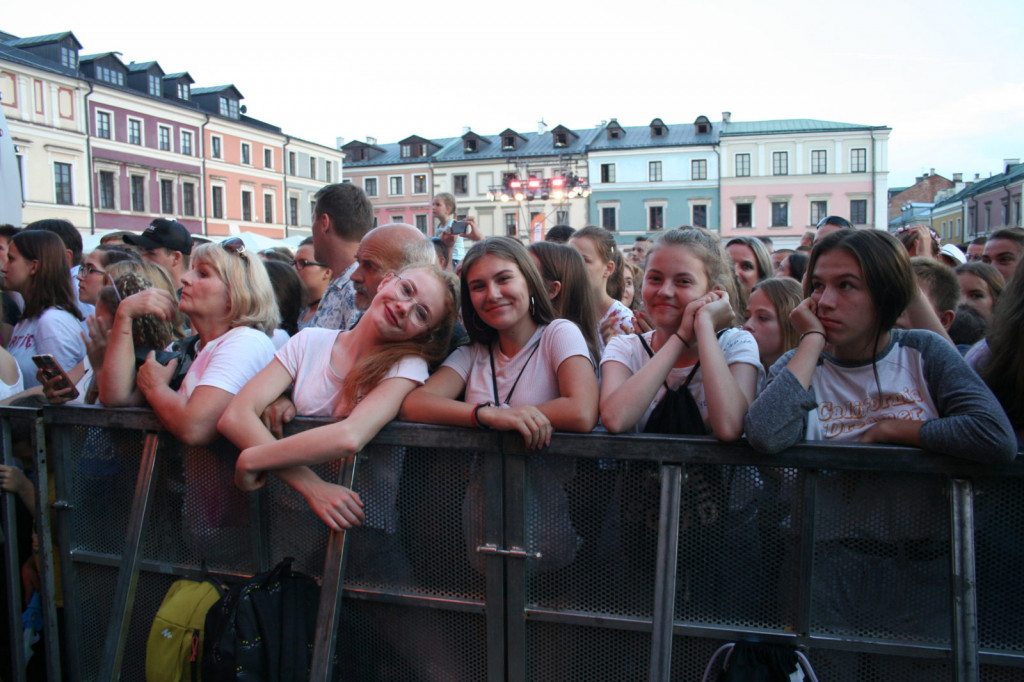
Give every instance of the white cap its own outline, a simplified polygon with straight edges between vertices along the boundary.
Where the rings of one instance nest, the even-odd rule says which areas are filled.
[[[941,247],[940,254],[944,255],[954,260],[959,264],[965,264],[967,259],[965,255],[955,244],[947,243]]]

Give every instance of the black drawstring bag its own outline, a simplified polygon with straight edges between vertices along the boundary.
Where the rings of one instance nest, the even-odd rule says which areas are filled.
[[[666,392],[663,398],[653,409],[644,429],[644,433],[651,433],[677,435],[707,435],[708,431],[705,425],[697,404],[688,387],[700,365],[699,360],[680,387],[673,390],[665,383]],[[641,343],[649,356],[653,358],[653,352],[642,335],[638,334]]]

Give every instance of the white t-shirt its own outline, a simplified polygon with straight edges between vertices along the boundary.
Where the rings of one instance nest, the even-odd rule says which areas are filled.
[[[498,343],[492,344],[500,404],[504,404],[510,391],[515,387],[509,403],[513,407],[538,405],[560,397],[557,374],[558,368],[569,357],[580,355],[590,360],[590,354],[582,333],[572,321],[558,318],[548,325],[539,327],[530,339],[516,355],[510,358],[503,354]],[[454,369],[466,383],[465,402],[473,404],[495,401],[488,347],[477,343],[456,349],[442,365]]]
[[[16,360],[21,371],[25,389],[40,385],[36,378],[36,367],[32,359],[32,355],[45,354],[52,354],[64,370],[68,371],[79,363],[86,354],[85,344],[81,337],[81,327],[79,321],[70,313],[56,307],[46,309],[40,316],[22,320],[15,326],[7,349]]]
[[[276,353],[275,357],[295,381],[292,396],[297,414],[305,416],[330,417],[340,395],[345,377],[339,375],[330,364],[332,346],[340,332],[334,330],[310,327],[300,331]],[[406,356],[392,366],[383,379],[398,377],[409,379],[419,385],[423,384],[429,376],[428,366],[425,360],[416,356]]]
[[[271,340],[276,350],[280,350],[288,341],[290,337],[286,331],[279,327],[274,330]]]
[[[2,400],[12,396],[24,390],[23,385],[23,376],[20,367],[15,363],[17,373],[17,377],[14,383],[8,384],[0,380],[0,400]]]
[[[222,389],[236,395],[242,386],[273,360],[274,346],[267,334],[251,327],[244,326],[233,328],[210,343],[202,346],[185,376],[179,391],[188,398],[198,386],[210,386]]]
[[[754,366],[757,370],[759,379],[765,373],[760,361],[756,340],[750,333],[742,329],[732,328],[724,331],[718,339],[727,364],[744,363]],[[603,355],[602,366],[610,362],[617,362],[625,366],[634,374],[651,360],[636,334],[614,336],[609,342]],[[702,370],[698,368],[688,387],[709,430],[707,407],[707,402],[702,379]],[[672,368],[665,382],[673,389],[677,389],[685,380],[693,366]],[[635,432],[642,432],[654,408],[663,398],[666,390],[663,384],[634,428]],[[644,338],[650,346],[654,331],[644,334]]]

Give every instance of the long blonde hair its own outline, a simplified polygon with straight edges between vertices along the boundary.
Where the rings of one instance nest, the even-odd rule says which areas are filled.
[[[231,328],[247,326],[260,330],[270,336],[279,323],[280,315],[275,297],[265,267],[256,254],[236,254],[230,252],[217,243],[206,243],[194,247],[191,256],[193,269],[200,262],[210,265],[227,286],[232,318],[230,324]]]
[[[453,329],[458,312],[459,298],[459,282],[454,275],[433,265],[414,265],[402,269],[398,274],[413,270],[423,271],[435,277],[442,285],[444,292],[444,313],[440,322],[425,334],[403,341],[384,344],[360,360],[344,379],[341,398],[350,405],[355,405],[361,397],[373,389],[402,358],[409,356],[422,357],[432,369],[447,357]]]

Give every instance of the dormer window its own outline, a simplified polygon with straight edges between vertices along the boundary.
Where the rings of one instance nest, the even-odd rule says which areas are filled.
[[[554,134],[554,147],[566,147],[568,144],[568,134],[564,132],[559,132]]]
[[[219,97],[219,111],[220,115],[235,119],[239,118],[239,106],[238,101],[225,97]]]
[[[502,150],[516,150],[516,137],[513,135],[502,135]]]
[[[66,46],[61,46],[60,50],[61,56],[61,65],[71,69],[77,69],[78,65],[78,54],[76,50]]]
[[[185,83],[179,83],[177,87],[177,95],[179,99],[188,101],[190,98],[190,88],[189,84]]]
[[[612,139],[619,139],[621,136],[621,131],[616,129],[617,130],[609,130],[609,137]]]
[[[707,134],[711,132],[711,125],[710,121],[707,117],[702,115],[697,118],[694,124],[697,134]]]
[[[610,140],[615,140],[625,138],[625,131],[614,117],[608,124],[606,128],[607,138]]]
[[[104,81],[115,85],[124,86],[125,84],[125,76],[123,72],[104,66],[96,66],[95,69],[96,79]]]
[[[151,74],[148,77],[148,93],[153,96],[157,97],[161,96],[161,80],[159,76]]]
[[[467,153],[471,153],[478,151],[477,139],[467,139],[465,140],[464,151]]]
[[[663,137],[667,132],[667,127],[660,118],[656,118],[650,122],[651,136],[654,137]]]

